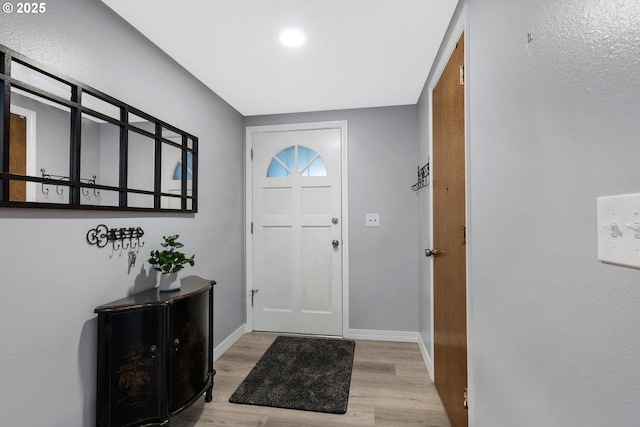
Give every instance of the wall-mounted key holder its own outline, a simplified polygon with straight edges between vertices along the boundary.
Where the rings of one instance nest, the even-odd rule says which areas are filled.
[[[111,258],[117,251],[121,257],[123,251],[130,251],[129,257],[130,263],[130,268],[135,262],[135,253],[132,257],[131,252],[137,253],[140,248],[144,246],[144,241],[140,241],[144,233],[142,227],[117,228],[109,229],[105,224],[100,224],[95,228],[88,231],[86,238],[88,244],[97,246],[99,248],[104,248],[111,242],[112,248]]]

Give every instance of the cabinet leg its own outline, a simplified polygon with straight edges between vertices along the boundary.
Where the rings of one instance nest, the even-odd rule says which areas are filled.
[[[205,400],[205,402],[211,402],[212,400],[212,393],[214,385],[215,379],[216,370],[214,368],[211,373],[211,382],[210,386],[206,389]]]

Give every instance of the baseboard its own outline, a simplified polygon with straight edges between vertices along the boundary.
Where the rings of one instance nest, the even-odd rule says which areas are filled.
[[[221,356],[234,344],[246,333],[246,324],[243,324],[235,331],[222,342],[214,348],[214,361],[218,359]]]
[[[417,343],[420,335],[416,332],[396,331],[375,330],[351,329],[349,331],[349,339],[370,340],[394,342],[408,342]]]
[[[418,334],[418,344],[430,378],[432,382],[434,381],[433,368],[433,363],[425,344],[420,334]]]

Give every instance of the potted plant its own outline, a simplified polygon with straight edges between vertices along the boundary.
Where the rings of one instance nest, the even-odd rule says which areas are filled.
[[[193,267],[195,263],[194,259],[195,255],[188,257],[183,253],[175,249],[183,248],[184,244],[178,242],[179,235],[174,235],[170,236],[163,236],[164,242],[160,245],[166,249],[160,250],[151,250],[148,261],[154,268],[162,273],[160,277],[160,291],[172,291],[180,289],[180,283],[177,279],[177,273],[184,268],[187,263]]]

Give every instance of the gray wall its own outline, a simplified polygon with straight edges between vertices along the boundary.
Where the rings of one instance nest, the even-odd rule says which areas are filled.
[[[466,74],[469,93],[468,140],[470,198],[468,231],[469,262],[471,422],[478,427],[544,426],[583,427],[639,425],[640,410],[634,398],[640,393],[640,271],[601,263],[596,258],[596,197],[639,192],[640,78],[640,3],[631,1],[553,0],[479,0],[468,2],[469,15]],[[533,41],[527,44],[527,33],[533,30]]]
[[[418,331],[417,276],[418,266],[416,227],[417,223],[416,195],[410,188],[416,181],[417,118],[415,106],[392,107],[266,116],[254,116],[245,118],[245,126],[340,120],[348,120],[349,156],[349,190],[350,329],[358,329],[400,331]],[[380,228],[365,227],[365,213],[380,213]]]
[[[0,301],[0,370],[3,374],[0,389],[0,424],[10,426],[95,426],[96,326],[94,307],[154,285],[155,275],[144,261],[149,250],[158,247],[163,234],[178,233],[188,252],[196,253],[197,265],[188,272],[217,280],[215,291],[215,345],[219,343],[244,323],[243,204],[243,139],[242,116],[186,72],[97,0],[58,0],[47,4],[47,12],[41,15],[0,14],[0,43],[191,133],[200,138],[200,184],[199,213],[195,215],[167,215],[105,212],[72,212],[57,210],[0,209],[0,266],[3,297]],[[86,232],[100,223],[113,227],[139,226],[144,229],[146,243],[131,274],[127,274],[126,255],[109,258],[111,250],[88,246],[85,240]]]

